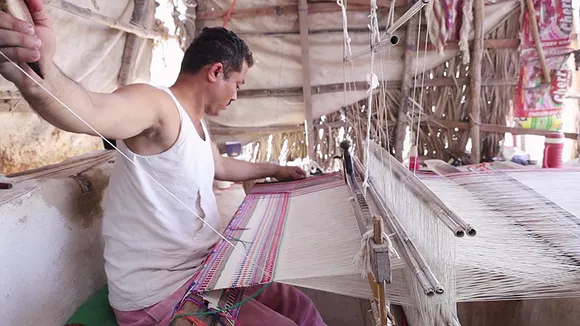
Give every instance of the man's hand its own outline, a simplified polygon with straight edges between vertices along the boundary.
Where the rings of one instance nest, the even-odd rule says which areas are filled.
[[[0,11],[0,51],[13,61],[20,64],[23,69],[32,76],[37,75],[26,65],[21,64],[40,60],[41,71],[51,68],[55,51],[55,37],[51,23],[45,11],[43,0],[25,0],[34,22],[33,26],[25,21],[14,18],[13,16],[4,12]],[[19,70],[10,63],[2,56],[0,56],[0,74],[17,85],[20,89],[35,85]]]
[[[302,169],[300,167],[290,166],[280,166],[279,165],[278,170],[274,176],[277,180],[282,181],[290,181],[302,179],[306,177],[306,172]]]

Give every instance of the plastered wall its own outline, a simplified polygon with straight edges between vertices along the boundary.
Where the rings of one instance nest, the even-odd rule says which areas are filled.
[[[109,163],[71,178],[66,176],[39,181],[31,180],[15,184],[12,190],[0,190],[0,318],[2,325],[18,326],[37,325],[62,325],[72,314],[76,308],[105,283],[102,254],[103,246],[100,235],[101,225],[101,213],[99,204],[103,190],[108,183]]]

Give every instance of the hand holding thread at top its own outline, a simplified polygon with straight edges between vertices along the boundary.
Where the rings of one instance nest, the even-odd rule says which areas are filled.
[[[26,10],[29,11],[32,22],[20,19],[9,13],[0,10],[0,51],[11,60],[19,64],[27,73],[36,78],[37,76],[29,66],[22,63],[31,63],[39,61],[40,66],[43,72],[51,67],[55,51],[55,37],[50,20],[47,15],[44,6],[43,0],[0,0],[0,8],[10,8],[8,12],[14,11],[25,14],[19,15],[23,17],[27,16]],[[35,85],[29,78],[18,69],[3,56],[0,56],[0,74],[7,79],[15,83],[18,88],[27,88]]]

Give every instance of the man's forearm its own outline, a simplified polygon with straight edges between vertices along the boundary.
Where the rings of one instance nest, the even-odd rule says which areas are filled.
[[[35,84],[31,86],[18,86],[24,98],[37,113],[45,120],[58,128],[71,132],[82,133],[89,131],[88,127],[58,101],[60,100],[65,104],[74,112],[85,120],[89,120],[94,113],[94,104],[91,100],[89,93],[81,86],[67,77],[53,64],[45,70],[46,76],[40,83],[46,90],[45,90]],[[46,89],[58,99],[57,100],[49,94]]]
[[[279,165],[268,163],[254,163],[228,158],[223,158],[222,165],[222,170],[220,175],[216,175],[216,179],[224,181],[228,181],[237,182],[260,179],[268,177],[275,177],[280,167]]]

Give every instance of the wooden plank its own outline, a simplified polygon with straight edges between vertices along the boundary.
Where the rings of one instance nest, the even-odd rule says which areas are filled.
[[[298,4],[293,4],[291,5],[282,5],[268,6],[249,8],[242,8],[234,10],[231,14],[229,18],[246,18],[260,16],[278,16],[292,14],[297,14],[298,10]],[[341,8],[334,2],[321,2],[317,3],[312,3],[308,4],[308,12],[312,14],[317,13],[336,12],[340,12]],[[196,20],[200,21],[221,19],[226,17],[228,10],[216,11],[208,10],[206,11],[198,11]],[[368,11],[370,6],[369,0],[348,0],[347,11]],[[380,8],[389,8],[389,1],[378,1],[377,6]],[[406,0],[397,0],[395,6],[398,7],[406,5]]]
[[[481,74],[481,69],[483,54],[484,32],[483,34],[484,12],[484,0],[474,0],[473,4],[474,26],[474,39],[472,48],[470,70],[469,68],[470,76],[469,98],[468,107],[470,111],[470,133],[472,145],[471,154],[471,163],[474,164],[480,163],[481,159],[481,148],[480,125],[481,116],[480,112]]]
[[[313,129],[314,120],[312,108],[312,98],[311,75],[310,57],[309,50],[309,28],[308,13],[309,7],[306,0],[299,0],[298,9],[301,46],[301,58],[302,68],[303,86],[302,90],[305,114],[305,126],[307,145],[307,152],[310,160],[316,160],[314,148],[314,127]]]
[[[265,89],[241,90],[238,93],[238,98],[282,97],[297,96],[302,96],[302,87],[287,87],[289,88]],[[469,83],[469,79],[465,77],[458,78],[438,77],[439,78],[427,79],[424,81],[423,85],[417,84],[416,87],[440,87],[453,86],[460,87]],[[344,92],[344,83],[335,83],[331,84],[317,85],[311,87],[311,94],[317,94]],[[491,78],[486,78],[482,80],[482,86],[490,87],[491,86],[513,86],[517,85],[517,77],[502,80]],[[367,81],[358,81],[356,82],[347,83],[347,89],[352,90],[365,90],[369,87]],[[402,81],[396,81],[388,80],[385,86],[386,89],[400,89],[402,85]]]

